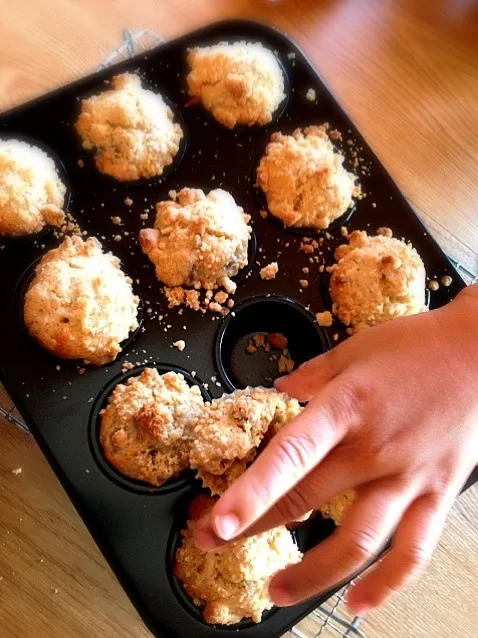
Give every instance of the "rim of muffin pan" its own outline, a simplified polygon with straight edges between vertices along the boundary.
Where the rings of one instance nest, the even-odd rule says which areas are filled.
[[[339,217],[330,223],[327,228],[322,229],[311,227],[285,226],[281,220],[270,212],[265,192],[258,186],[256,180],[257,172],[261,159],[265,155],[267,146],[270,142],[270,136],[264,147],[257,155],[252,167],[250,177],[251,191],[257,206],[268,213],[265,220],[274,226],[275,228],[297,236],[308,237],[324,236],[326,232],[331,233],[349,223],[357,210],[358,202],[357,198],[353,199],[354,205]],[[288,135],[293,132],[288,129],[285,126],[283,130],[272,131],[271,135],[276,132],[280,132]],[[293,128],[302,128],[306,128],[306,126]],[[358,176],[354,174],[358,181]]]
[[[176,477],[170,479],[161,486],[155,486],[147,482],[131,478],[120,472],[105,458],[100,440],[101,420],[100,412],[107,406],[108,399],[117,385],[125,382],[129,378],[139,376],[145,368],[155,368],[162,375],[168,372],[173,372],[183,375],[189,386],[198,386],[205,402],[210,402],[212,397],[200,379],[196,376],[192,376],[191,372],[179,366],[160,362],[151,362],[134,368],[113,378],[99,393],[94,401],[90,415],[88,429],[89,447],[97,465],[104,475],[120,487],[136,493],[148,495],[161,495],[180,490],[186,487],[190,487],[195,478],[191,470],[185,470]]]
[[[96,179],[103,179],[115,187],[140,187],[157,185],[170,178],[177,169],[184,158],[189,147],[189,132],[179,104],[173,101],[166,92],[154,87],[148,78],[140,77],[142,88],[160,95],[165,103],[173,113],[173,122],[181,126],[183,135],[179,143],[178,151],[169,165],[165,166],[162,173],[149,178],[143,177],[136,180],[120,180],[99,170],[96,165],[95,158],[96,146],[92,149],[85,149],[82,145],[82,138],[76,130],[75,124],[81,113],[82,101],[105,92],[111,89],[111,85],[105,85],[103,80],[99,88],[92,89],[78,96],[78,103],[72,112],[72,131],[77,143],[77,152],[78,160],[84,161],[84,166],[78,170],[77,176],[83,174],[88,182],[92,176]],[[120,73],[113,73],[108,81],[111,83],[111,79],[116,75],[130,74],[139,75],[133,71],[126,70]]]
[[[131,276],[133,294],[139,298],[137,313],[137,320],[138,324],[137,328],[129,333],[128,337],[119,344],[121,349],[116,359],[108,362],[100,366],[90,363],[86,363],[83,359],[75,359],[63,358],[56,355],[43,346],[29,331],[24,319],[24,314],[25,296],[35,276],[35,270],[41,260],[49,251],[45,251],[41,256],[37,258],[24,270],[17,283],[13,297],[13,310],[24,334],[25,338],[29,340],[34,351],[43,357],[47,357],[54,363],[72,367],[72,368],[99,369],[108,367],[112,365],[117,361],[119,356],[124,354],[134,342],[140,333],[144,322],[145,310],[145,299],[141,287],[136,283],[136,279]],[[54,246],[51,250],[58,247]]]
[[[251,229],[251,234],[248,242],[247,251],[247,264],[239,270],[237,274],[230,278],[238,287],[245,281],[254,267],[258,250],[258,243],[257,234],[252,224],[254,220],[252,212],[247,210],[236,199],[233,194],[224,187],[218,186],[205,186],[201,184],[187,185],[174,185],[174,183],[168,186],[167,192],[164,197],[162,195],[158,197],[157,203],[164,201],[175,201],[168,196],[171,190],[178,192],[185,188],[196,189],[201,189],[207,196],[211,191],[218,190],[223,190],[229,193],[233,198],[237,206],[241,207],[246,214],[250,215],[251,219],[248,225]],[[149,267],[159,285],[169,288],[173,288],[176,286],[169,286],[156,278],[155,265],[143,251],[139,248],[143,260]],[[139,237],[139,231],[148,228],[153,228],[156,217],[156,203],[154,206],[154,219],[145,226],[141,226],[136,233]],[[182,285],[182,287],[193,290],[193,286]]]
[[[64,163],[58,154],[47,144],[34,137],[19,133],[9,131],[6,135],[3,131],[0,135],[0,140],[7,141],[20,141],[37,147],[48,155],[54,162],[60,179],[66,188],[62,210],[66,213],[70,212],[72,200],[72,188],[70,179]],[[0,244],[17,244],[30,243],[43,239],[47,235],[60,229],[50,225],[45,225],[39,232],[25,235],[15,236],[0,233]]]
[[[178,601],[186,612],[198,622],[212,630],[236,631],[256,628],[264,623],[281,610],[280,607],[275,606],[268,610],[263,612],[260,623],[256,623],[250,618],[244,619],[235,624],[227,625],[206,623],[203,618],[202,613],[204,606],[196,606],[186,591],[183,585],[178,578],[174,575],[175,557],[177,551],[182,544],[183,537],[181,533],[186,527],[189,517],[188,508],[190,503],[201,493],[205,493],[210,494],[202,489],[198,489],[193,495],[189,493],[181,502],[178,507],[182,510],[177,516],[170,533],[167,544],[166,555],[166,564],[165,566],[170,586]],[[300,548],[299,536],[296,530],[289,530],[293,538],[296,545]]]
[[[288,348],[291,357],[297,365],[329,350],[331,346],[326,331],[316,323],[314,314],[301,303],[291,297],[277,294],[264,294],[251,297],[238,304],[222,321],[215,335],[214,352],[216,367],[224,386],[230,391],[247,387],[268,386],[273,385],[265,379],[264,371],[273,380],[282,375],[277,373],[277,361],[270,361],[271,353],[262,353],[262,370],[253,356],[245,352],[246,342],[255,334],[283,333],[288,339]]]
[[[292,86],[288,70],[282,59],[281,55],[275,50],[265,45],[257,39],[249,40],[245,36],[231,36],[226,39],[219,39],[212,43],[208,39],[197,42],[187,48],[184,55],[184,63],[182,69],[182,79],[185,101],[181,108],[190,113],[192,118],[198,106],[204,119],[209,125],[214,126],[218,129],[232,134],[237,133],[242,135],[250,133],[254,134],[264,131],[269,131],[270,128],[277,125],[289,106]],[[187,76],[190,72],[190,68],[187,62],[187,56],[190,50],[194,48],[198,48],[210,46],[224,42],[231,43],[244,41],[250,43],[255,43],[260,42],[264,47],[272,52],[280,67],[284,81],[284,94],[285,96],[277,108],[272,114],[271,121],[263,126],[257,123],[250,126],[243,124],[238,124],[232,128],[227,127],[218,121],[208,109],[200,101],[196,104],[189,106],[185,106],[189,100],[194,98],[189,95],[189,89],[187,81]]]

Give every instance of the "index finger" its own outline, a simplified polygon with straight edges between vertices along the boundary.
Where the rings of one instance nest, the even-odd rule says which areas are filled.
[[[283,428],[274,438],[251,466],[225,493],[214,507],[210,515],[209,524],[213,534],[224,540],[230,540],[245,530],[258,520],[281,498],[309,473],[342,439],[349,427],[361,420],[354,394],[340,378],[336,378],[320,393],[313,399],[301,414]]]

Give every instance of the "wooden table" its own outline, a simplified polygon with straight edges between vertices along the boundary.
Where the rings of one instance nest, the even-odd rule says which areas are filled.
[[[122,28],[150,28],[168,39],[210,21],[228,17],[248,17],[271,23],[290,34],[305,50],[397,182],[443,246],[471,269],[478,268],[478,120],[478,3],[472,0],[285,0],[276,4],[265,0],[81,0],[45,0],[41,2],[0,0],[0,108],[4,109],[92,71],[120,41]],[[104,561],[33,440],[10,425],[0,421],[0,637],[5,638],[87,638],[144,638],[150,636]],[[474,488],[457,500],[432,564],[423,579],[396,596],[387,609],[372,613],[361,625],[369,638],[444,637],[467,638],[475,635],[478,622],[478,568],[477,549],[478,490]],[[22,474],[11,474],[15,467],[22,467]]]

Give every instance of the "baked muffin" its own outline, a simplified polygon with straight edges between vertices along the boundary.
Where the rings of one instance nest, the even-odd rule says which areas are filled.
[[[248,244],[252,231],[249,225],[250,218],[235,202],[230,194],[221,189],[213,190],[207,195],[200,189],[183,188],[179,193],[170,192],[174,199],[157,203],[157,215],[154,228],[142,229],[139,234],[139,239],[142,249],[155,266],[157,278],[168,286],[189,286],[210,288],[225,284],[248,263]]]
[[[357,497],[356,491],[353,489],[349,489],[333,498],[330,502],[320,507],[320,511],[323,517],[332,519],[337,526],[341,526],[346,513]]]
[[[60,246],[44,255],[36,269],[34,278],[25,296],[24,319],[30,333],[48,350],[58,357],[69,359],[83,359],[88,363],[100,365],[113,361],[121,350],[120,343],[138,326],[137,315],[139,300],[133,293],[131,280],[120,270],[120,261],[110,253],[104,253],[100,243],[92,237],[84,241],[78,236],[66,238]]]
[[[370,236],[364,231],[354,231],[348,237],[348,243],[338,247],[335,252],[336,263],[328,269],[331,273],[330,292],[333,303],[333,313],[348,327],[351,333],[400,317],[416,314],[427,310],[425,302],[425,270],[424,265],[418,253],[410,244],[384,235]]]
[[[180,125],[174,122],[173,113],[160,94],[142,88],[140,78],[133,74],[126,73],[112,78],[112,89],[82,101],[82,110],[75,127],[82,139],[84,149],[96,149],[95,156],[96,165],[99,171],[122,181],[131,181],[143,178],[151,178],[162,175],[164,168],[170,165],[178,152],[183,133]]]
[[[101,412],[100,440],[106,459],[123,474],[131,478],[159,486],[169,479],[176,476],[188,467],[188,458],[194,422],[203,409],[203,399],[198,386],[189,386],[181,374],[170,372],[160,375],[155,368],[145,368],[139,376],[129,378],[125,384],[118,384],[109,398],[107,407]]]
[[[205,552],[196,545],[194,538],[194,523],[211,510],[215,500],[202,494],[192,503],[190,510],[190,519],[182,533],[182,544],[176,552],[174,574],[182,583],[186,592],[197,606],[203,607],[202,613],[205,623],[228,625],[237,623],[246,618],[250,618],[258,624],[261,620],[263,612],[274,607],[268,592],[269,582],[272,576],[289,565],[300,562],[302,555],[296,545],[290,532],[283,525],[267,532],[231,543],[215,551]]]
[[[266,196],[269,212],[282,221],[285,227],[302,227],[324,229],[354,206],[354,199],[360,192],[355,176],[343,167],[344,157],[336,152],[329,138],[326,125],[294,130],[293,135],[285,135],[279,132],[273,134],[258,167],[256,185],[262,189]]]
[[[285,394],[272,389],[248,387],[223,396],[207,404],[194,429],[194,437],[190,454],[190,466],[198,471],[198,477],[213,494],[221,494],[241,475],[256,456],[260,445],[265,438],[269,439],[287,423],[302,411],[299,403]]]
[[[11,139],[0,139],[0,235],[15,237],[38,233],[47,225],[59,227],[64,221],[64,214],[63,210],[66,188],[59,176],[54,160],[39,148],[22,141]]]
[[[271,121],[273,114],[285,98],[283,73],[275,55],[260,43],[237,42],[233,43],[223,42],[216,45],[192,49],[187,58],[191,70],[187,78],[190,96],[198,98],[217,121],[230,129],[238,125],[251,126],[255,124],[266,125]]]

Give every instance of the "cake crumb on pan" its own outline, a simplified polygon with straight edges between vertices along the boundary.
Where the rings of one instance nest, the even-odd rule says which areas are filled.
[[[271,263],[264,267],[260,270],[260,277],[264,280],[270,280],[275,279],[276,276],[279,270],[278,263],[276,262],[271,262]]]

